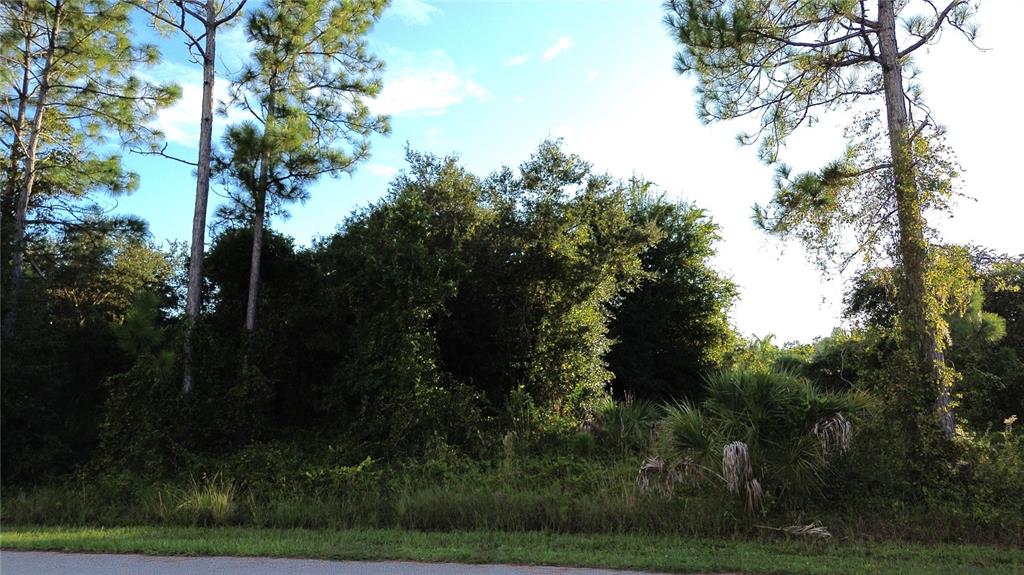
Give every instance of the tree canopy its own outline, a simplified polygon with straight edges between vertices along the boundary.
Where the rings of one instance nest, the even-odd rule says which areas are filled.
[[[957,29],[973,41],[976,32],[971,23],[976,6],[965,0],[952,0],[941,7],[930,1],[910,2],[851,0],[779,1],[668,0],[665,23],[680,47],[675,62],[679,74],[693,73],[698,79],[698,113],[705,122],[753,115],[760,125],[756,133],[739,135],[741,143],[760,142],[761,159],[776,163],[783,140],[799,126],[813,123],[823,112],[847,108],[869,97],[877,97],[869,122],[884,116],[885,128],[875,137],[869,127],[862,145],[820,171],[792,177],[787,167],[780,168],[776,183],[777,191],[769,209],[755,208],[755,220],[774,234],[793,234],[826,256],[834,256],[838,227],[852,228],[857,244],[852,255],[870,255],[887,250],[897,263],[901,280],[900,325],[913,361],[916,381],[903,393],[912,412],[922,414],[939,411],[947,438],[954,432],[947,377],[943,377],[940,304],[926,289],[930,261],[924,213],[927,208],[943,205],[950,195],[950,180],[957,177],[935,136],[941,134],[914,80],[913,53],[938,40],[943,27]]]

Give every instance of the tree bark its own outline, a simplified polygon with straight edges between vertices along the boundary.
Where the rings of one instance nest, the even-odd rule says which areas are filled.
[[[193,345],[192,332],[199,319],[201,304],[203,258],[205,253],[205,236],[211,168],[212,135],[217,21],[217,8],[214,0],[209,0],[206,4],[205,39],[203,65],[203,93],[202,98],[199,149],[197,164],[197,181],[193,221],[186,302],[187,323],[185,331],[182,394],[189,394],[194,388]]]
[[[18,96],[18,111],[12,128],[13,138],[10,151],[8,187],[4,192],[7,197],[14,197],[18,190],[15,175],[18,171],[17,167],[20,160],[20,155],[24,155],[24,145],[22,141],[26,119],[31,77],[31,46],[32,36],[26,27],[23,58],[21,63],[23,67],[22,82],[20,92]],[[27,21],[27,6],[23,5],[23,18]]]
[[[260,279],[260,271],[263,242],[263,233],[265,217],[265,206],[267,191],[269,171],[269,159],[265,152],[260,161],[260,171],[258,189],[256,190],[255,207],[252,229],[253,234],[251,256],[250,273],[245,323],[245,330],[250,339],[255,330]]]
[[[939,397],[935,402],[941,409],[943,431],[951,438],[954,428],[953,414],[949,407],[949,392],[938,377],[939,356],[935,332],[928,317],[927,291],[928,249],[924,234],[924,223],[915,173],[911,135],[895,28],[896,24],[893,0],[879,0],[878,45],[884,92],[885,108],[894,176],[894,188],[899,226],[898,246],[901,262],[901,300],[903,315],[901,329],[919,367],[917,377],[922,387],[923,397]],[[928,402],[920,408],[929,409],[933,406]]]
[[[35,105],[35,111],[30,130],[28,143],[25,150],[25,171],[16,203],[10,287],[7,296],[8,311],[3,323],[3,334],[8,337],[14,334],[24,270],[25,241],[27,222],[27,212],[36,174],[36,159],[44,113],[47,104],[46,100],[50,87],[49,83],[61,20],[63,3],[58,0],[54,6],[54,23],[48,34],[48,43],[42,71],[39,79],[38,94]]]

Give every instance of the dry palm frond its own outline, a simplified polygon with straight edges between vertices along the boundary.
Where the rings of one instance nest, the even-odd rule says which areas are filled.
[[[664,460],[659,457],[649,457],[644,462],[639,469],[636,482],[638,487],[641,492],[647,492],[651,487],[651,480],[652,476],[662,474],[665,470],[666,464]]]
[[[675,485],[688,480],[696,484],[701,476],[702,468],[688,459],[683,460],[673,464],[668,463],[660,457],[648,457],[639,469],[636,483],[639,490],[645,492],[654,489],[663,494],[671,493]]]
[[[693,486],[697,486],[704,478],[706,472],[714,474],[712,471],[688,458],[685,458],[677,464],[672,467],[672,474],[675,481],[680,482],[686,481],[690,482]]]
[[[844,453],[849,450],[852,433],[852,427],[849,421],[840,412],[825,418],[815,424],[812,430],[813,434],[818,440],[824,453],[831,453],[835,452]]]
[[[760,510],[763,499],[764,492],[758,480],[756,479],[752,479],[746,483],[746,509],[748,513],[753,513]]]
[[[779,528],[770,526],[760,525],[757,527],[768,529],[785,533],[789,535],[813,537],[825,539],[833,537],[825,526],[816,521],[806,525],[793,525]]]
[[[730,491],[737,494],[752,478],[752,468],[747,444],[740,441],[735,441],[723,447],[723,476]]]

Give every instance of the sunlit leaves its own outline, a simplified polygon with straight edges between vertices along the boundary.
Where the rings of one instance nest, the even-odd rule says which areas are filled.
[[[97,189],[120,193],[134,189],[137,177],[122,170],[120,156],[108,147],[111,139],[127,146],[157,147],[162,134],[147,126],[159,109],[172,103],[181,93],[175,85],[149,83],[136,75],[141,67],[156,63],[159,54],[154,46],[132,42],[130,8],[126,3],[94,0],[51,0],[28,2],[3,2],[0,10],[6,24],[0,45],[5,63],[4,90],[0,120],[5,129],[3,156],[12,162],[5,167],[12,181],[23,179],[30,139],[36,134],[38,142],[34,157],[35,183],[29,209],[45,209],[50,203],[80,198]],[[38,133],[31,127],[36,115],[41,115]]]
[[[793,174],[785,164],[776,167],[775,193],[767,206],[755,206],[753,218],[756,225],[783,239],[796,239],[809,251],[823,270],[835,266],[843,270],[852,264],[875,265],[893,260],[896,256],[898,227],[892,167],[885,150],[885,135],[877,114],[865,114],[858,117],[845,131],[850,144],[844,156],[816,171]],[[951,199],[956,196],[960,170],[955,158],[946,144],[944,130],[925,128],[913,141],[916,184],[920,194],[920,206],[926,212],[949,212]]]

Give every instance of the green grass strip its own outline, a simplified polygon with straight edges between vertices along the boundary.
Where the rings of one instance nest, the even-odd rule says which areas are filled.
[[[973,545],[923,545],[895,542],[844,542],[793,540],[757,541],[690,539],[669,536],[548,534],[542,533],[471,532],[433,533],[397,530],[362,530],[328,531],[294,529],[143,527],[96,528],[6,527],[0,533],[0,548],[7,550],[46,550],[167,555],[196,555],[296,557],[347,560],[401,560],[522,564],[618,568],[673,572],[715,572],[878,575],[895,574],[1019,574],[1024,572],[1024,550]]]

